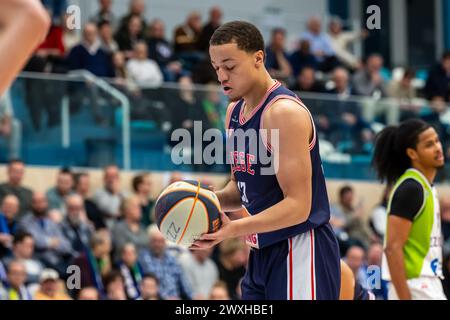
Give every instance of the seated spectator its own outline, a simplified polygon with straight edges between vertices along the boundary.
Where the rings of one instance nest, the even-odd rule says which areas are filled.
[[[367,267],[375,267],[382,268],[383,245],[379,242],[375,242],[369,247],[367,255]],[[388,291],[387,287],[388,283],[387,281],[381,279],[377,279],[373,280],[368,278],[368,286],[369,288],[375,296],[377,300],[388,300]],[[377,284],[378,280],[381,280],[380,287],[373,284]],[[367,269],[366,274],[370,276]]]
[[[29,233],[32,235],[35,242],[35,248],[36,258],[40,260],[45,266],[58,270],[61,275],[65,275],[66,269],[67,261],[71,256],[73,252],[70,244],[63,234],[60,226],[51,220],[48,216],[48,202],[44,193],[36,192],[33,195],[31,212],[24,216],[19,222],[18,231],[24,231]]]
[[[386,187],[383,192],[382,198],[380,202],[374,209],[372,212],[369,222],[372,232],[378,237],[377,241],[383,241],[386,230],[387,220],[387,207],[391,190],[391,187]]]
[[[450,237],[450,198],[447,196],[442,196],[440,199],[440,207],[441,219],[441,223],[443,238],[443,242],[449,241]]]
[[[132,189],[134,193],[139,200],[141,211],[141,224],[146,228],[154,222],[153,209],[155,202],[151,197],[152,185],[151,175],[147,173],[143,173],[136,176],[132,179]]]
[[[205,89],[204,96],[201,102],[202,106],[201,115],[200,120],[202,121],[203,129],[206,130],[210,128],[214,128],[223,129],[223,124],[224,122],[221,116],[223,114],[224,106],[221,100],[220,91],[220,87],[215,82],[209,83]]]
[[[18,119],[14,117],[11,98],[8,91],[2,96],[0,96],[0,138],[4,138],[7,142],[8,146],[8,159],[15,159],[19,157],[21,153],[22,133],[22,128],[21,123]]]
[[[81,43],[72,48],[68,56],[68,64],[70,70],[87,70],[99,77],[105,77],[110,78],[114,77],[111,58],[101,47],[100,41],[98,37],[98,30],[95,24],[91,23],[87,23],[84,27],[83,32],[83,39]]]
[[[35,294],[33,300],[71,300],[70,296],[68,296],[65,292],[63,281],[59,277],[58,272],[52,269],[44,269],[40,277],[40,286],[38,290]]]
[[[450,101],[450,52],[445,52],[442,56],[440,63],[433,67],[433,69],[429,71],[429,73],[424,90],[425,95],[427,99],[433,101],[433,100],[444,101]]]
[[[77,29],[75,28],[68,28],[70,27],[70,23],[68,23],[68,19],[72,17],[71,15],[67,14],[66,13],[63,17],[63,21],[62,25],[63,29],[63,33],[62,40],[64,45],[65,51],[66,54],[71,51],[72,48],[77,45],[81,41],[81,37]]]
[[[95,192],[92,199],[97,206],[102,212],[104,216],[108,228],[112,228],[114,223],[120,216],[120,207],[124,196],[123,195],[120,189],[120,175],[119,168],[115,165],[109,165],[104,167],[103,174],[103,180],[104,186],[100,189]]]
[[[160,294],[159,289],[159,282],[157,277],[153,274],[145,274],[142,279],[140,286],[141,297],[140,300],[163,300]]]
[[[163,76],[160,69],[158,65],[155,61],[148,58],[148,50],[146,42],[137,42],[134,46],[134,57],[127,62],[126,66],[127,74],[138,86],[148,88],[160,87],[163,81]]]
[[[177,59],[170,44],[165,37],[165,27],[163,22],[159,19],[154,19],[151,23],[149,27],[149,34],[147,39],[149,58],[155,61],[159,66],[164,76],[164,80],[167,82],[176,82],[177,80],[184,72],[182,68],[182,64]]]
[[[208,299],[209,300],[230,300],[230,296],[228,292],[227,285],[224,281],[219,281],[215,283],[211,289]]]
[[[244,275],[246,270],[247,256],[247,249],[244,242],[238,238],[233,238],[224,240],[219,246],[219,259],[218,263],[219,274],[219,278],[227,284],[228,293],[232,300],[237,298],[237,293],[236,289],[241,279]]]
[[[19,202],[16,196],[11,194],[6,196],[1,203],[0,210],[0,259],[7,255],[11,252],[13,242],[13,238],[16,232],[17,222],[17,216],[19,208]]]
[[[300,40],[307,40],[310,44],[310,48],[311,52],[317,60],[319,69],[324,72],[328,72],[336,67],[338,63],[335,54],[330,38],[327,34],[322,32],[322,23],[319,17],[311,17],[307,23],[307,30],[301,35]]]
[[[110,259],[111,247],[111,240],[109,234],[105,232],[98,231],[90,238],[90,247],[73,260],[73,264],[78,266],[82,270],[80,282],[80,288],[91,287],[95,287],[99,292],[101,297],[106,297],[106,292],[102,277],[106,276],[111,270],[111,263]]]
[[[80,289],[76,300],[86,300],[93,301],[100,300],[100,296],[98,291],[96,288],[92,287],[87,287]]]
[[[112,55],[115,52],[119,50],[119,47],[113,36],[113,29],[111,23],[107,20],[102,20],[97,23],[97,25],[99,34],[99,38],[101,43],[101,49],[108,54]]]
[[[182,267],[184,272],[192,287],[194,298],[202,300],[208,297],[214,284],[218,281],[219,277],[218,269],[216,265],[210,257],[213,249],[208,249],[206,250],[200,250],[188,251],[180,256],[179,262]]]
[[[126,294],[125,291],[124,281],[121,275],[118,271],[112,271],[106,275],[103,280],[105,285],[106,293],[106,299],[109,300],[127,300]]]
[[[119,32],[124,31],[126,31],[129,25],[130,20],[132,20],[134,16],[136,16],[140,18],[142,26],[142,30],[146,30],[146,26],[145,11],[146,9],[144,0],[131,0],[129,3],[129,10],[128,14],[123,17],[122,16],[118,30]]]
[[[192,299],[192,291],[179,263],[176,260],[176,258],[169,254],[166,249],[166,240],[156,226],[150,227],[149,236],[149,248],[139,251],[139,263],[141,266],[144,273],[154,273],[158,278],[160,286],[160,290],[161,296],[165,299],[177,299],[188,300]]]
[[[421,108],[421,104],[414,101],[418,96],[415,88],[412,84],[412,80],[414,79],[415,75],[414,71],[408,68],[404,73],[400,81],[391,81],[388,87],[388,92],[389,96],[397,100],[398,103],[401,110],[400,115],[400,120],[403,121],[408,119],[417,117],[419,113]]]
[[[26,271],[26,284],[31,285],[39,283],[39,276],[44,268],[43,264],[38,260],[34,258],[34,240],[31,234],[24,232],[20,232],[15,235],[13,242],[12,254],[4,259],[6,264],[13,260],[20,260],[24,263]]]
[[[179,58],[182,62],[184,68],[188,70],[192,70],[193,66],[197,64],[206,54],[197,51],[198,45],[198,41],[201,31],[201,15],[197,12],[191,12],[188,16],[184,24],[177,27],[174,32],[174,48],[175,52]]]
[[[276,79],[285,83],[288,83],[292,74],[292,69],[289,62],[289,58],[287,53],[285,49],[285,45],[286,31],[281,28],[276,28],[272,30],[271,40],[269,44],[266,48],[266,56],[265,65],[268,71],[272,78]]]
[[[319,93],[324,91],[324,86],[320,82],[316,81],[315,74],[315,70],[311,67],[307,66],[302,69],[302,70],[299,74],[294,85],[292,87],[291,85],[291,90],[295,91],[304,92],[319,92]]]
[[[135,196],[130,196],[123,201],[121,209],[122,210],[123,220],[117,222],[113,229],[112,234],[114,235],[113,242],[115,253],[115,257],[118,258],[122,249],[125,244],[130,243],[134,244],[138,251],[147,248],[148,244],[148,236],[145,230],[140,223],[141,221],[141,209],[139,199]]]
[[[202,28],[197,42],[197,46],[198,50],[207,53],[209,52],[209,42],[213,34],[222,24],[222,20],[223,14],[221,8],[217,6],[213,6],[209,12],[209,20]]]
[[[74,181],[75,185],[74,189],[76,193],[83,198],[84,202],[84,208],[88,219],[94,226],[96,230],[106,228],[106,225],[104,219],[103,213],[99,209],[95,203],[89,198],[90,188],[90,183],[89,174],[83,172],[74,175]]]
[[[318,63],[315,57],[311,52],[311,46],[309,40],[301,40],[299,44],[299,48],[290,55],[289,59],[293,72],[294,79],[295,77],[296,79],[304,67],[310,67],[316,70]]]
[[[381,74],[381,70],[383,66],[384,61],[381,55],[377,54],[371,54],[367,59],[365,65],[363,69],[354,74],[352,81],[352,85],[355,96],[356,95],[371,97],[386,97],[387,95],[385,84],[383,78]]]
[[[339,189],[339,202],[330,207],[331,215],[330,223],[331,223],[341,245],[342,255],[344,255],[347,249],[352,245],[358,245],[364,248],[368,248],[371,238],[371,234],[364,220],[363,208],[361,203],[355,207],[354,204],[355,197],[353,187],[346,185]]]
[[[361,30],[353,31],[343,31],[342,20],[338,17],[333,17],[329,24],[329,35],[332,47],[339,61],[343,63],[347,68],[353,69],[357,69],[361,67],[361,62],[359,58],[349,49],[349,45],[358,41],[360,41],[368,36],[368,32],[366,30],[360,31]]]
[[[118,51],[113,53],[112,58],[112,59],[114,70],[115,78],[114,76],[113,82],[115,85],[126,90],[130,90],[130,89],[135,87],[135,86],[129,78],[128,73],[126,69],[126,58],[124,53],[120,51]]]
[[[56,210],[61,216],[61,220],[66,215],[65,208],[65,197],[74,193],[73,190],[73,186],[74,184],[72,172],[67,168],[62,168],[58,173],[57,177],[56,186],[49,189],[46,194],[48,202],[49,210]]]
[[[117,28],[118,26],[118,22],[116,17],[114,13],[113,12],[112,7],[113,1],[111,0],[99,0],[98,2],[99,6],[99,10],[98,11],[95,15],[91,17],[90,21],[96,24],[100,23],[102,21],[108,21],[110,25],[113,30]]]
[[[7,182],[0,184],[0,200],[1,202],[6,195],[12,194],[16,196],[19,200],[20,207],[19,208],[18,218],[22,217],[26,213],[31,209],[32,195],[32,191],[28,188],[23,185],[23,178],[25,171],[25,165],[23,161],[18,159],[14,159],[9,162],[7,168],[7,175],[8,179]]]
[[[367,289],[367,279],[368,275],[366,271],[365,260],[366,251],[360,246],[354,245],[348,249],[344,260],[352,271],[354,275],[356,281],[365,289]]]
[[[133,15],[128,22],[127,28],[124,30],[120,30],[116,33],[114,37],[119,47],[120,51],[125,53],[126,58],[131,58],[135,56],[135,52],[133,50],[136,44],[144,40],[144,35],[143,22],[140,16]]]
[[[88,248],[90,239],[94,231],[92,226],[88,223],[83,203],[82,197],[77,194],[67,195],[65,199],[65,209],[66,215],[61,224],[63,234],[70,243],[73,250],[73,254],[76,256]]]
[[[142,270],[137,261],[137,256],[136,247],[133,243],[128,243],[121,247],[121,258],[118,264],[118,269],[120,272],[124,281],[124,283],[126,294],[128,300],[137,300],[140,296],[140,285],[142,280],[143,274]]]
[[[24,263],[20,260],[12,260],[8,265],[7,278],[7,282],[4,289],[6,294],[6,300],[32,300],[32,297],[26,285],[26,280],[27,276]]]

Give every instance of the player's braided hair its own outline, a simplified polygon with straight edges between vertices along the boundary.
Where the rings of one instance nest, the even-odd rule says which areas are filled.
[[[389,184],[395,182],[407,169],[411,167],[411,160],[405,151],[409,148],[415,149],[417,145],[419,135],[432,126],[422,120],[416,119],[412,119],[403,122],[398,126],[389,126],[382,130],[376,137],[374,154],[372,164],[378,174],[378,178],[382,181],[387,181]]]
[[[238,48],[246,52],[251,53],[256,52],[260,50],[264,51],[264,42],[263,37],[261,33],[256,26],[250,23],[243,21],[233,21],[225,24],[220,27],[215,31],[210,40],[210,45],[220,45],[232,43],[236,43]]]

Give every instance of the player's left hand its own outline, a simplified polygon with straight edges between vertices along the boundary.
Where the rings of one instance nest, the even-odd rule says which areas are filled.
[[[193,244],[190,248],[192,250],[200,250],[207,249],[213,247],[227,238],[231,238],[235,236],[233,220],[232,222],[225,213],[221,212],[221,218],[222,226],[218,231],[214,233],[204,234],[197,240]]]

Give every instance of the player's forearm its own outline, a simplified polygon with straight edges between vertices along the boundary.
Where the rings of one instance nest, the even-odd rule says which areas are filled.
[[[242,209],[242,205],[239,191],[237,185],[236,181],[230,180],[226,186],[221,190],[215,192],[220,202],[222,211],[226,212],[230,212],[235,211]]]
[[[270,232],[286,228],[305,222],[310,215],[311,205],[310,197],[304,197],[287,197],[282,201],[258,214],[234,221],[235,235],[236,237],[250,234]]]
[[[404,262],[404,256],[402,247],[396,246],[388,246],[385,251],[386,256],[388,264],[392,282],[395,288],[397,295],[400,300],[411,300],[411,294],[408,286],[407,281]]]
[[[11,82],[24,65],[33,51],[43,40],[47,33],[50,23],[50,18],[39,0],[7,0],[1,2],[0,19],[0,49],[0,61],[6,61],[10,62],[0,64],[0,73],[2,76],[0,80],[0,95],[9,86]],[[20,41],[16,40],[20,37]]]

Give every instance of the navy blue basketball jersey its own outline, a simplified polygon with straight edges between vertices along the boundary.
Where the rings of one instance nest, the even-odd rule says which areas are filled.
[[[236,179],[241,196],[243,206],[249,215],[255,215],[283,200],[284,196],[277,179],[272,147],[267,141],[267,136],[272,133],[262,130],[264,113],[279,99],[289,99],[298,103],[299,108],[307,108],[293,92],[282,86],[278,81],[269,89],[260,103],[246,119],[243,114],[245,101],[242,99],[231,105],[227,113],[227,155],[231,164],[231,169]],[[319,150],[319,144],[313,122],[313,137],[309,147],[311,156],[312,172],[312,205],[310,214],[307,220],[303,223],[275,231],[247,236],[247,242],[251,247],[262,248],[306,232],[328,223],[330,218],[330,212],[324,175]]]

